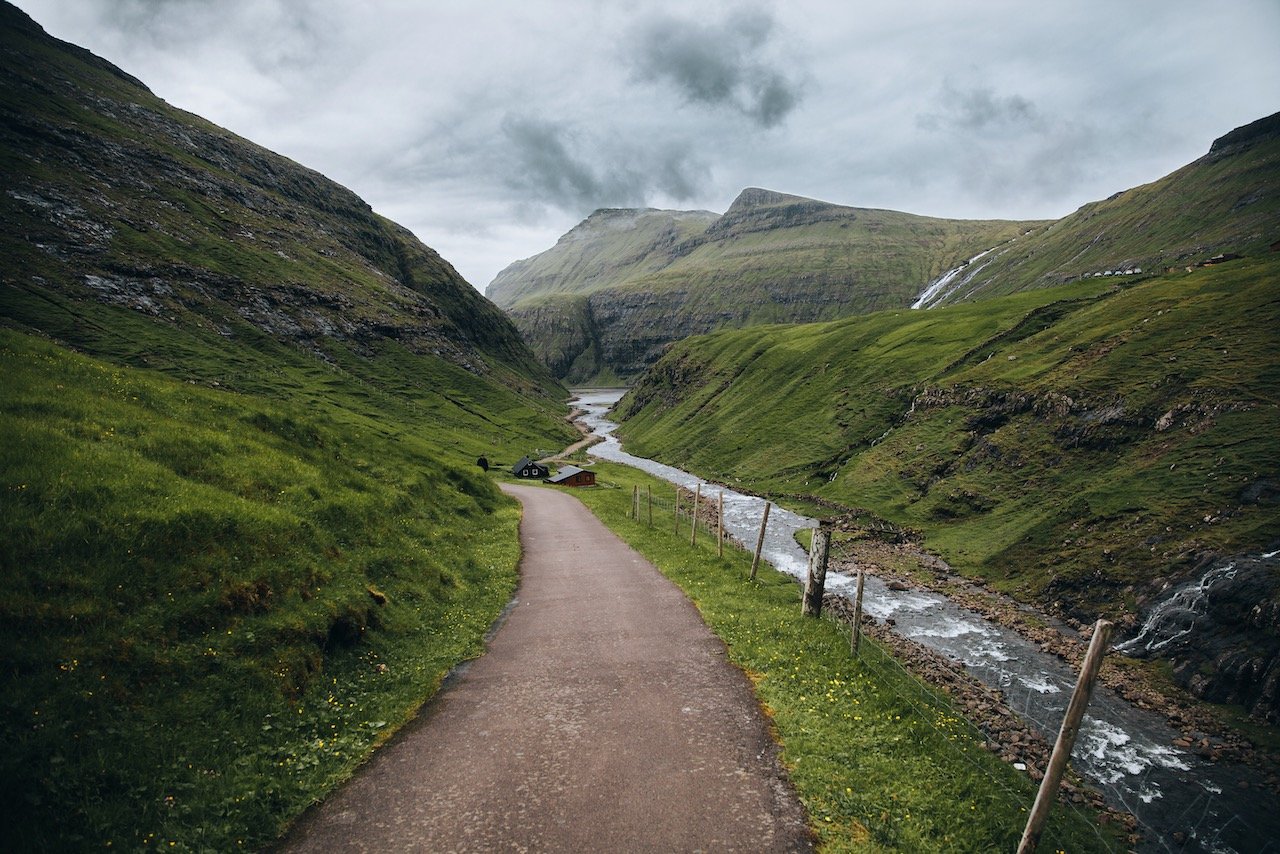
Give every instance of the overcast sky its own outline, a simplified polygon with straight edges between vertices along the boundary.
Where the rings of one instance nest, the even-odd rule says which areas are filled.
[[[1054,218],[1119,190],[1154,180],[1203,154],[1216,136],[1280,109],[1280,3],[1275,0],[787,0],[771,3],[538,0],[15,0],[53,35],[84,46],[146,82],[158,96],[337,179],[438,251],[481,290],[504,265],[542,251],[595,208],[613,206],[725,210],[742,188],[756,186],[851,205],[961,218]]]

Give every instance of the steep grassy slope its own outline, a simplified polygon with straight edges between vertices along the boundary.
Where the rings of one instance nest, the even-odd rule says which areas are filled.
[[[769,491],[817,496],[869,511],[923,532],[927,544],[964,572],[983,575],[999,587],[1081,619],[1107,613],[1132,628],[1138,608],[1171,579],[1183,578],[1214,557],[1273,548],[1280,531],[1280,256],[1270,255],[1111,287],[1096,280],[928,312],[885,312],[823,325],[759,328],[693,339],[676,346],[622,402],[623,434],[632,451],[690,467],[706,476]],[[1209,694],[1247,704],[1276,701],[1263,676],[1272,663],[1244,656]],[[1273,634],[1263,611],[1259,629]]]
[[[1015,244],[1001,248],[973,264],[940,294],[934,305],[992,296],[1135,268],[1161,272],[1169,268],[1182,269],[1220,254],[1256,254],[1280,238],[1280,113],[1276,114],[1236,129],[1215,141],[1205,156],[1155,182],[1117,193],[1106,200],[1090,204]]]
[[[825,320],[881,308],[909,305],[926,281],[975,253],[1017,237],[1036,223],[957,221],[846,207],[759,189],[746,189],[723,216],[708,221],[703,213],[603,211],[595,213],[545,253],[504,269],[489,287],[488,294],[509,313],[532,348],[560,378],[579,383],[605,376],[633,377],[656,359],[670,342],[712,330],[776,322]]]
[[[0,384],[0,742],[0,849],[9,850],[153,849],[217,851],[261,847],[293,816],[342,778],[430,695],[450,665],[479,651],[483,633],[508,600],[515,583],[518,512],[474,466],[480,453],[499,460],[568,441],[559,387],[535,361],[510,323],[430,250],[340,186],[160,101],[130,77],[80,49],[54,41],[14,8],[0,4]]]
[[[0,13],[3,36],[0,88],[0,162],[7,179],[0,205],[5,275],[10,282],[131,307],[171,322],[221,327],[231,318],[242,318],[271,336],[290,339],[305,349],[334,338],[359,348],[367,341],[394,338],[414,352],[442,356],[476,373],[539,393],[556,389],[501,313],[466,284],[448,263],[402,228],[376,215],[362,199],[328,179],[159,100],[137,81],[83,50],[52,40],[17,10],[5,5]]]

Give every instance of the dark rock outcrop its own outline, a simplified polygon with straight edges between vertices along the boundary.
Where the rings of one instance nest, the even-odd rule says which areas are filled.
[[[1126,646],[1126,651],[1136,656],[1157,655],[1172,661],[1174,678],[1196,696],[1214,703],[1228,703],[1242,706],[1256,718],[1271,724],[1280,724],[1280,561],[1271,558],[1239,557],[1215,564],[1205,575],[1174,590],[1172,596],[1156,600],[1140,633]]]

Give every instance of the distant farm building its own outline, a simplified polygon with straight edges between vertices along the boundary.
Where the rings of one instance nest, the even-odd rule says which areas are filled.
[[[550,484],[575,487],[594,486],[596,481],[595,473],[575,466],[569,465],[561,469],[555,476],[547,478],[546,482]]]
[[[524,457],[512,467],[512,472],[517,478],[538,479],[546,478],[549,474],[549,469],[545,466],[527,457],[528,456]]]

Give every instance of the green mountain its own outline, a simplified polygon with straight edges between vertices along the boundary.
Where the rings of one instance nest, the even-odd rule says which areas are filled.
[[[1109,615],[1129,634],[1167,586],[1198,577],[1216,559],[1276,550],[1280,527],[1280,253],[1263,251],[1234,261],[1166,275],[1099,279],[926,311],[885,311],[823,324],[726,331],[677,343],[624,398],[617,412],[628,450],[697,472],[709,479],[858,511],[853,518],[879,517],[920,533],[926,546],[962,572],[1063,616],[1085,621]],[[1242,704],[1272,724],[1280,721],[1280,576],[1264,568],[1214,592],[1203,623],[1216,622],[1221,631],[1171,658],[1177,678],[1208,699]]]
[[[342,186],[158,99],[135,79],[80,48],[54,40],[12,5],[0,4],[0,442],[0,846],[20,850],[259,848],[415,712],[453,663],[478,653],[485,633],[515,588],[518,511],[475,466],[481,454],[497,462],[570,441],[561,388],[525,347],[513,325],[436,254]]]
[[[1280,225],[1280,201],[1273,189],[1280,175],[1280,113],[1238,129],[1217,140],[1205,156],[1158,181],[1120,193],[1053,222],[978,222],[934,219],[893,212],[849,208],[758,189],[746,189],[723,216],[712,220],[706,212],[598,211],[574,229],[549,251],[506,268],[489,284],[488,295],[509,313],[534,351],[557,376],[571,383],[632,378],[654,362],[672,341],[714,330],[774,322],[813,322],[897,307],[932,307],[1090,279],[1184,268],[1220,254],[1256,253],[1276,240]]]
[[[930,296],[927,305],[933,306],[1123,273],[1130,270],[1161,271],[1184,268],[1221,254],[1251,254],[1264,251],[1280,237],[1280,196],[1275,189],[1280,183],[1280,117],[1280,112],[1236,129],[1216,140],[1206,155],[1157,181],[1115,194],[1104,201],[1094,202],[1015,243],[974,260]]]
[[[888,211],[851,208],[759,189],[746,189],[722,216],[701,212],[607,210],[595,212],[546,252],[506,268],[489,284],[487,295],[508,312],[536,354],[562,379],[574,383],[634,377],[655,361],[672,341],[722,328],[735,328],[762,323],[819,321],[910,303],[924,283],[973,254],[1016,238],[1039,223],[964,221],[928,218]]]

